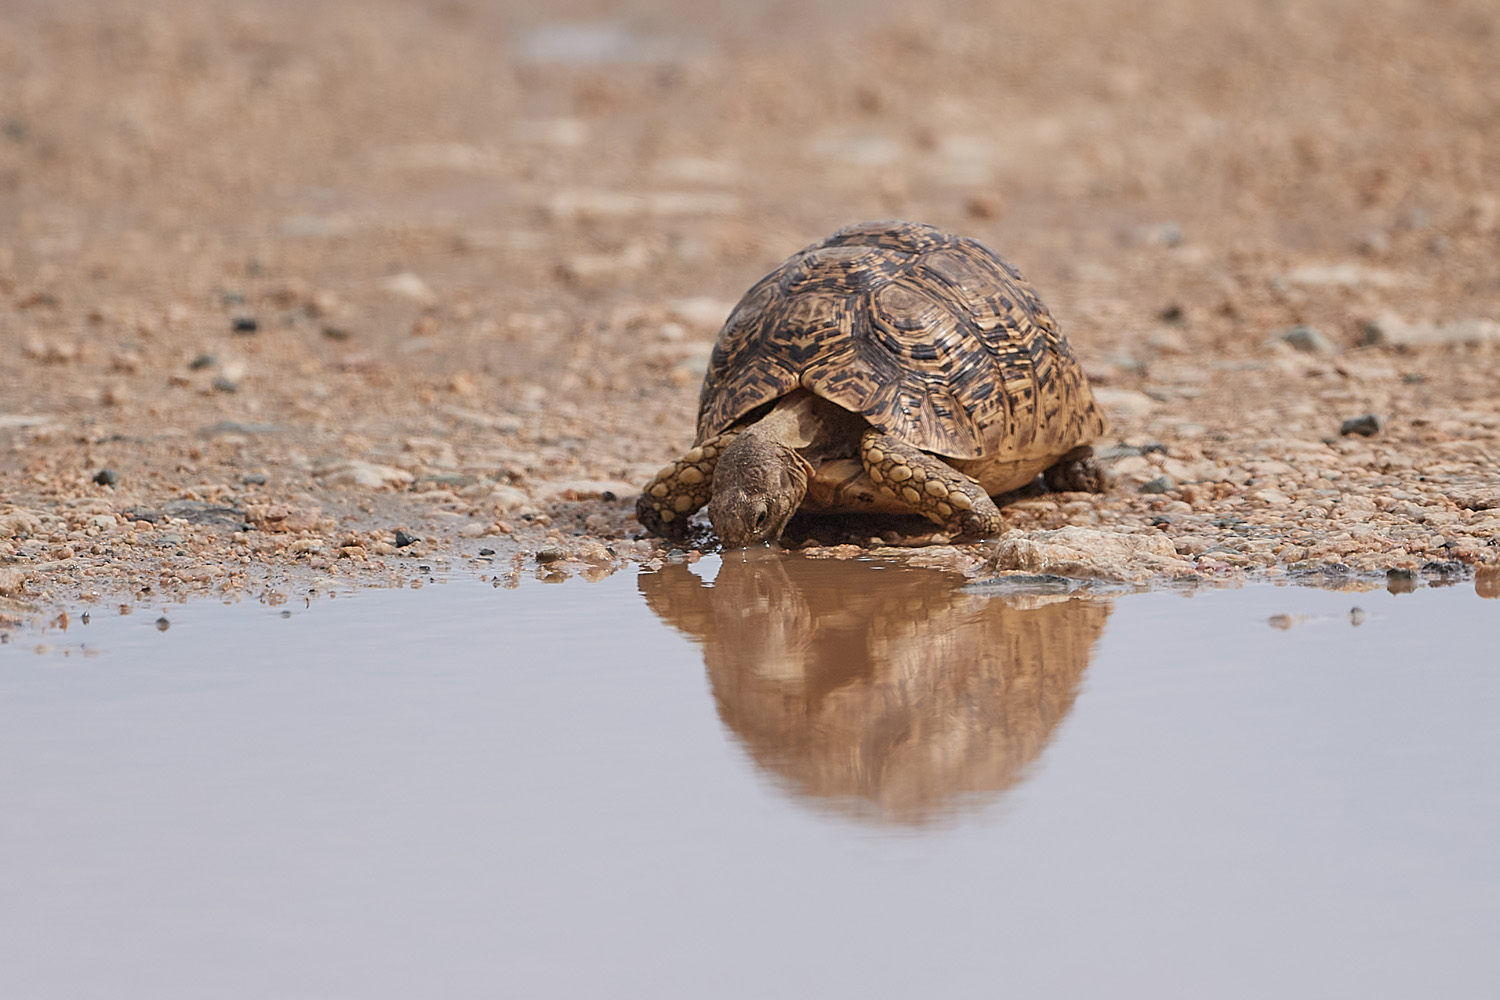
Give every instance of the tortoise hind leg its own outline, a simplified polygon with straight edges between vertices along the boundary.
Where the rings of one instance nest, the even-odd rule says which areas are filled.
[[[988,537],[999,534],[1004,526],[1001,515],[994,502],[976,481],[936,458],[898,439],[871,428],[861,436],[860,458],[868,475],[884,493],[938,524],[953,536]]]
[[[1042,474],[1044,483],[1047,489],[1054,492],[1079,492],[1102,493],[1107,489],[1105,474],[1093,457],[1093,449],[1086,445],[1075,448],[1065,454]]]
[[[636,504],[637,519],[650,534],[676,540],[686,537],[689,518],[706,504],[712,496],[714,470],[724,449],[738,431],[729,431],[709,439],[691,449],[671,464],[661,469],[642,492]]]

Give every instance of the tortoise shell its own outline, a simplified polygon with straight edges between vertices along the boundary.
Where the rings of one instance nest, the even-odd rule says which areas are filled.
[[[1103,434],[1105,421],[1073,352],[1041,300],[1016,268],[981,243],[925,225],[900,222],[871,222],[849,226],[798,252],[757,282],[740,300],[718,335],[700,396],[697,436],[699,443],[756,415],[762,408],[799,387],[862,416],[873,426],[962,467],[973,460],[1031,463],[1058,456]]]

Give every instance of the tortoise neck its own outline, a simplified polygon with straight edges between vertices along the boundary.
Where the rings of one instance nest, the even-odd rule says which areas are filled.
[[[857,439],[865,424],[863,419],[803,389],[798,389],[784,396],[769,413],[740,432],[740,437],[750,435],[760,440],[796,451],[801,457],[814,463],[824,457],[848,451],[851,442]]]

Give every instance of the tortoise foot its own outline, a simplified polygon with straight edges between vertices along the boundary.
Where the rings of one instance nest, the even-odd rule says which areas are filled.
[[[676,541],[687,538],[690,516],[709,502],[713,488],[713,473],[723,449],[734,436],[734,432],[726,432],[697,445],[671,464],[660,470],[644,488],[636,503],[637,519],[650,534]]]
[[[1104,471],[1094,459],[1092,447],[1080,446],[1063,455],[1056,463],[1043,472],[1043,480],[1047,489],[1054,492],[1077,492],[1104,493],[1108,487]]]
[[[973,538],[991,537],[1002,533],[1003,523],[998,507],[976,481],[936,458],[898,439],[871,429],[863,435],[860,446],[861,460],[869,476],[885,494],[938,524],[951,536]]]

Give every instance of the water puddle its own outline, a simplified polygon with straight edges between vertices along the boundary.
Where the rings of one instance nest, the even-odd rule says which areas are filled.
[[[1220,997],[1482,995],[1500,972],[1489,943],[1500,923],[1499,673],[1492,647],[1500,606],[1467,587],[1349,593],[1267,586],[1192,594],[994,593],[930,569],[782,557],[671,564],[656,573],[505,590],[474,579],[265,605],[203,603],[70,618],[0,645],[0,996],[31,997],[759,997],[792,994]]]

